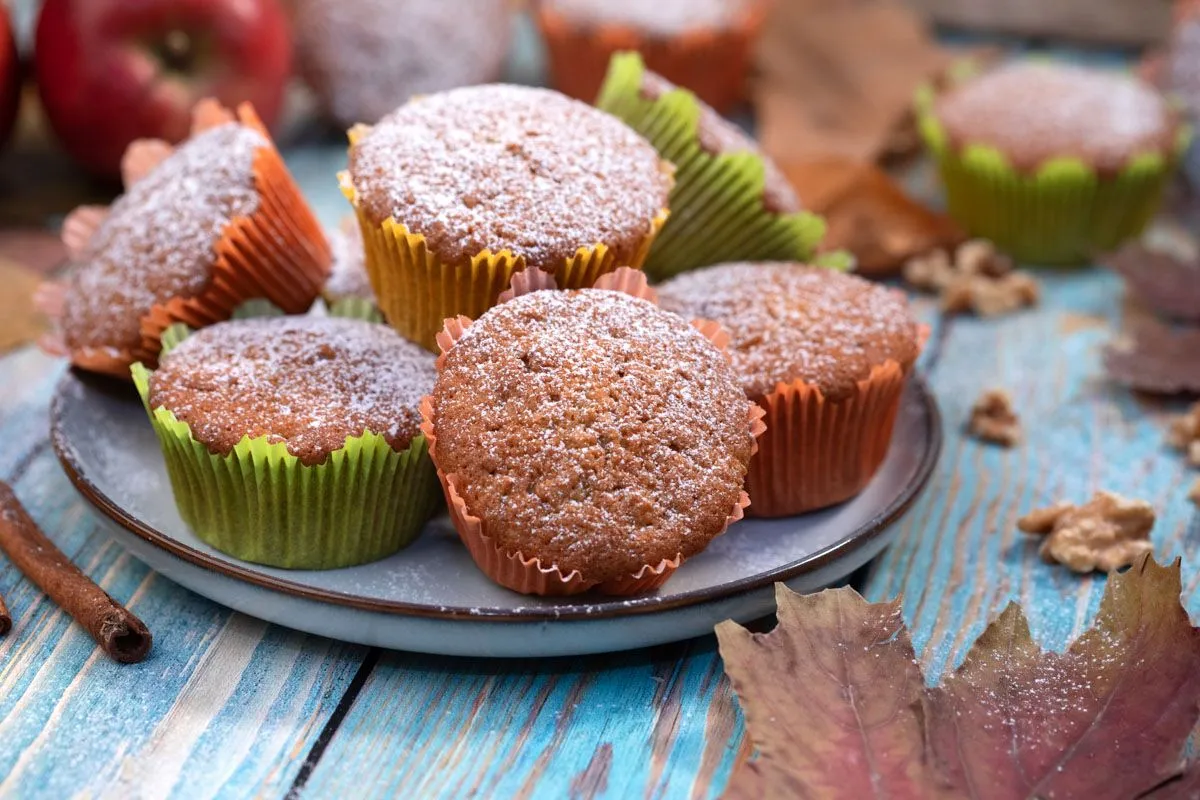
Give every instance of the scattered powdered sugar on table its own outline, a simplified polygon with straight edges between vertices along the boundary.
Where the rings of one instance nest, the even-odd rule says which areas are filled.
[[[285,317],[224,322],[194,333],[164,358],[149,382],[151,407],[165,407],[190,426],[193,436],[215,453],[228,453],[241,438],[266,436],[273,442],[286,442],[288,450],[308,465],[323,462],[329,453],[344,446],[345,439],[369,431],[384,436],[396,450],[406,449],[419,430],[419,402],[431,390],[435,377],[434,357],[385,326],[350,319],[307,317]]]
[[[731,264],[688,272],[658,287],[660,305],[687,318],[706,318],[720,323],[732,337],[728,350],[747,395],[758,399],[773,391],[777,384],[801,379],[817,386],[831,398],[851,392],[856,382],[869,376],[871,368],[892,358],[907,369],[917,358],[916,326],[903,293],[855,277],[819,268],[790,264]]]
[[[572,22],[583,25],[626,25],[651,34],[670,35],[702,28],[727,28],[735,24],[744,13],[755,5],[758,0],[543,0],[546,6],[560,13]]]
[[[789,213],[801,210],[801,202],[790,182],[773,160],[763,153],[757,142],[735,124],[721,116],[718,112],[697,98],[695,101],[700,111],[697,134],[701,148],[711,155],[749,153],[758,157],[764,167],[764,202],[768,210],[774,213]],[[648,99],[654,100],[679,87],[650,70],[646,70],[642,76],[641,93]]]
[[[588,290],[576,292],[536,292],[497,306],[481,317],[448,353],[434,392],[438,467],[456,476],[469,510],[486,521],[488,532],[502,547],[599,581],[636,572],[641,566],[699,552],[724,528],[739,496],[750,456],[749,405],[723,355],[687,322],[644,301],[610,291]]]
[[[1103,171],[1119,171],[1138,153],[1169,151],[1174,145],[1178,121],[1159,92],[1129,75],[1069,65],[1018,63],[1000,68],[969,81],[938,99],[937,112],[952,141],[958,145],[981,144],[999,148],[1021,168],[1032,169],[1052,158],[1067,156],[1080,157]]]
[[[530,265],[553,269],[581,248],[605,242],[627,258],[649,230],[651,221],[666,205],[671,181],[652,146],[615,117],[546,89],[489,84],[418,98],[383,120],[351,149],[350,174],[360,202],[371,218],[379,222],[391,217],[427,238],[430,248],[449,263],[463,262],[486,248],[496,252],[506,248],[526,257]]]
[[[254,186],[252,168],[255,151],[270,144],[258,131],[236,123],[227,123],[196,135],[113,203],[109,215],[90,241],[90,255],[72,274],[64,302],[63,331],[70,347],[85,346],[131,348],[140,343],[140,320],[154,305],[175,297],[191,297],[204,290],[210,280],[215,246],[230,221],[256,212],[260,198]]]
[[[511,10],[509,0],[296,0],[293,4],[298,61],[304,74],[330,115],[341,124],[373,123],[414,96],[497,79],[500,74],[511,36]]]
[[[331,301],[349,298],[359,298],[374,303],[376,299],[365,265],[365,252],[361,232],[356,219],[350,216],[338,228],[328,234],[332,255],[332,269],[324,288],[325,297]]]

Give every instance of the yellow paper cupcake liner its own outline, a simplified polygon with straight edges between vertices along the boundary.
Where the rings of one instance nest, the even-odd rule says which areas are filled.
[[[669,201],[671,215],[650,250],[643,269],[655,279],[662,280],[697,267],[736,261],[811,261],[827,229],[823,219],[809,212],[773,213],[764,206],[765,169],[761,157],[749,152],[713,155],[702,148],[697,134],[701,112],[694,95],[685,89],[675,89],[654,100],[642,96],[641,88],[645,67],[637,52],[614,55],[596,106],[620,118],[650,141],[663,158],[676,165],[676,182]]]
[[[506,249],[496,253],[485,250],[463,263],[446,263],[428,248],[424,235],[412,232],[402,223],[391,217],[379,225],[361,209],[347,172],[339,175],[342,191],[352,203],[363,235],[366,268],[380,309],[390,325],[406,338],[437,353],[436,335],[442,330],[444,320],[458,316],[476,318],[494,305],[500,293],[508,288],[512,275],[527,268],[525,258]],[[639,243],[628,263],[619,263],[615,252],[604,242],[580,248],[552,272],[561,289],[590,288],[599,277],[622,266],[640,268],[670,213],[664,208],[654,219],[647,222],[647,233]],[[352,144],[358,134],[351,131]]]
[[[1181,130],[1177,147],[1169,154],[1147,153],[1136,156],[1115,176],[1102,175],[1079,158],[1066,157],[1049,161],[1030,174],[1015,169],[1004,154],[994,148],[974,144],[955,150],[934,112],[936,90],[927,86],[918,93],[916,108],[921,135],[937,163],[946,191],[947,211],[973,236],[989,239],[1020,261],[1048,265],[1081,265],[1141,234],[1157,213],[1167,186],[1191,141],[1191,130]]]
[[[132,376],[160,443],[180,516],[198,537],[217,550],[246,561],[289,569],[330,569],[357,565],[390,556],[412,542],[436,509],[441,491],[424,436],[418,434],[406,450],[396,452],[382,436],[366,431],[360,437],[348,437],[344,446],[318,465],[304,465],[282,442],[270,443],[266,437],[243,438],[228,455],[212,454],[168,408],[149,408],[150,370],[139,362],[131,367]],[[191,333],[184,325],[174,325],[162,332],[163,353],[167,353]]]

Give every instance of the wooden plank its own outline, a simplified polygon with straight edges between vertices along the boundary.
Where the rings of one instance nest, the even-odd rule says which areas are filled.
[[[141,665],[119,666],[102,656],[90,638],[0,558],[0,588],[14,614],[16,629],[0,641],[0,796],[166,796],[172,792],[190,797],[222,790],[232,796],[285,793],[362,660],[364,649],[288,631],[236,614],[156,576],[106,537],[67,481],[46,443],[46,403],[60,367],[29,348],[0,359],[0,477],[13,481],[17,493],[55,541],[78,565],[145,620],[156,636],[153,656]]]
[[[1044,274],[1046,293],[1042,310],[993,321],[957,317],[951,324],[933,382],[945,416],[947,441],[932,488],[903,522],[898,542],[873,565],[866,593],[877,600],[903,593],[905,615],[914,628],[914,641],[933,677],[958,660],[986,623],[1011,598],[1024,603],[1036,637],[1050,646],[1062,647],[1096,609],[1104,581],[1101,577],[1078,578],[1063,568],[1042,563],[1036,553],[1036,542],[1016,532],[1015,520],[1029,509],[1061,499],[1085,500],[1094,490],[1109,489],[1153,502],[1161,514],[1153,535],[1159,557],[1184,555],[1190,609],[1197,611],[1194,544],[1185,535],[1198,516],[1184,496],[1191,474],[1181,459],[1163,446],[1164,415],[1182,405],[1143,402],[1105,380],[1098,351],[1120,321],[1121,284],[1110,272],[1098,271]],[[981,445],[961,435],[971,403],[986,387],[1009,388],[1026,427],[1026,444],[1011,451]]]
[[[396,653],[384,655],[309,779],[304,793],[317,797],[563,797],[710,797],[718,794],[740,754],[744,758],[742,721],[710,636],[690,643],[591,658],[484,662]]]
[[[910,6],[938,24],[969,29],[1010,34],[1027,37],[1051,37],[1070,40],[1141,46],[1165,41],[1170,25],[1172,0],[1034,0],[906,0]]]

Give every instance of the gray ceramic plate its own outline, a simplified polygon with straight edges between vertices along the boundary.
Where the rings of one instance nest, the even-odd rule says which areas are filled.
[[[65,470],[82,495],[97,507],[114,536],[140,559],[169,578],[210,599],[259,618],[317,634],[370,645],[452,655],[490,656],[569,655],[628,649],[703,635],[724,618],[750,621],[773,610],[773,582],[784,581],[797,590],[812,590],[844,578],[876,555],[889,540],[888,527],[907,509],[928,479],[941,449],[941,428],[937,406],[922,380],[913,379],[906,393],[890,455],[877,477],[857,499],[830,510],[782,520],[746,520],[734,525],[699,556],[685,563],[663,589],[651,595],[622,600],[588,596],[555,600],[521,596],[496,586],[479,573],[444,516],[431,522],[415,544],[391,558],[368,565],[324,572],[279,570],[246,563],[221,554],[197,539],[180,520],[155,436],[131,385],[69,371],[59,384],[52,408],[53,444]]]

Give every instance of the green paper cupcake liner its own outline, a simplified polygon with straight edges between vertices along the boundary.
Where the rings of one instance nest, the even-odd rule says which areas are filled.
[[[345,445],[317,466],[306,466],[280,442],[270,443],[266,437],[243,438],[228,455],[213,454],[193,437],[190,428],[167,409],[148,406],[150,371],[140,363],[132,366],[133,379],[161,445],[180,516],[198,537],[219,551],[243,560],[287,569],[330,569],[357,565],[386,557],[411,544],[437,507],[440,489],[424,436],[418,435],[407,449],[397,453],[382,436],[369,432],[347,439]]]
[[[947,212],[973,236],[989,239],[1018,260],[1037,264],[1066,266],[1083,264],[1141,234],[1158,212],[1166,188],[1190,142],[1190,130],[1182,130],[1176,151],[1168,155],[1145,154],[1134,157],[1121,173],[1106,177],[1078,158],[1052,159],[1032,174],[1016,170],[1003,153],[989,146],[969,145],[955,152],[934,113],[936,91],[927,86],[918,93],[916,108],[921,133],[938,166],[945,187]]]
[[[625,121],[654,145],[662,157],[676,165],[676,182],[668,203],[672,213],[653,245],[643,268],[654,279],[662,280],[697,267],[733,261],[810,261],[826,232],[825,220],[808,212],[776,214],[763,207],[765,175],[762,159],[751,152],[712,155],[701,147],[697,133],[701,111],[693,94],[684,89],[673,90],[654,100],[642,97],[641,88],[645,69],[640,56],[633,52],[614,55],[596,106]]]
[[[344,297],[328,304],[329,316],[356,319],[374,323],[384,323],[384,317],[379,308],[372,302],[363,298],[355,297]]]

